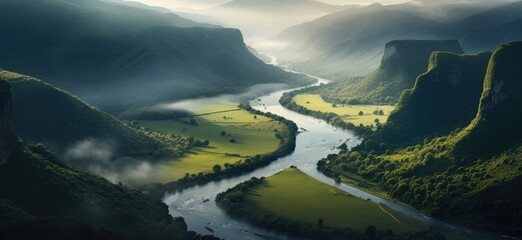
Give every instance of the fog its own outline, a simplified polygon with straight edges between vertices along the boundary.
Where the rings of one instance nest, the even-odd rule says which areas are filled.
[[[64,160],[71,166],[86,170],[91,173],[101,176],[113,183],[123,183],[127,185],[138,185],[148,181],[154,176],[154,170],[156,166],[149,159],[139,159],[127,157],[115,157],[118,145],[115,141],[107,139],[102,139],[88,138],[72,144],[70,148],[66,150]]]

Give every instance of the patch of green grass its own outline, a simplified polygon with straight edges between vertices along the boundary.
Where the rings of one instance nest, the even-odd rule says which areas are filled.
[[[345,122],[350,122],[357,126],[361,124],[365,126],[376,125],[375,119],[379,119],[380,124],[384,124],[388,119],[388,117],[395,107],[387,105],[350,105],[338,104],[334,106],[333,104],[323,100],[319,94],[298,94],[292,100],[297,104],[313,111],[328,112],[334,113],[342,117]],[[383,115],[375,114],[373,113],[376,111],[382,110],[384,114]],[[358,115],[362,111],[364,115]]]
[[[214,165],[218,164],[225,169],[225,163],[232,164],[250,156],[269,153],[275,151],[279,147],[280,141],[275,136],[277,132],[283,137],[288,137],[288,128],[282,123],[266,117],[253,114],[247,111],[237,108],[237,104],[223,104],[225,105],[203,106],[192,110],[197,125],[193,125],[185,124],[180,121],[171,120],[161,121],[140,121],[140,125],[158,131],[178,134],[185,137],[192,137],[203,140],[209,140],[210,144],[207,147],[195,149],[181,158],[172,160],[167,163],[156,167],[156,181],[163,182],[168,182],[184,177],[186,173],[193,174],[212,172]]]
[[[396,232],[411,232],[425,229],[429,226],[404,216],[384,206],[379,205],[371,201],[361,199],[318,181],[312,178],[295,168],[290,168],[270,177],[263,183],[247,191],[247,206],[255,212],[271,215],[306,224],[317,224],[320,218],[324,220],[324,226],[330,227],[349,228],[363,232],[368,226],[373,225],[380,229],[392,229]]]

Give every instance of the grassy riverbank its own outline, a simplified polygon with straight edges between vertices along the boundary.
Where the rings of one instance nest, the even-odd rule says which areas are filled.
[[[293,101],[298,105],[302,106],[312,111],[329,112],[335,113],[345,121],[353,124],[357,126],[363,125],[364,126],[376,126],[376,119],[378,119],[378,123],[383,124],[387,121],[389,114],[394,110],[395,106],[383,105],[356,105],[334,104],[324,101],[319,94],[299,94],[293,97]]]

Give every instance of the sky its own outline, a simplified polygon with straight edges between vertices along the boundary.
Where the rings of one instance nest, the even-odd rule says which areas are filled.
[[[150,5],[155,6],[159,6],[171,9],[172,10],[195,9],[202,9],[211,7],[219,5],[227,2],[231,0],[134,0]],[[400,3],[410,1],[408,0],[347,0],[316,0],[316,1],[339,5],[355,4],[368,5],[377,2],[384,4],[389,4]]]

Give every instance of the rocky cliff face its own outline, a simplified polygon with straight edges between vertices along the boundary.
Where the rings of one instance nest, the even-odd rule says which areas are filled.
[[[14,123],[14,114],[11,97],[11,85],[6,81],[0,79],[0,165],[7,161],[11,154],[14,152],[16,144],[16,139]]]
[[[519,122],[522,117],[522,76],[520,68],[522,65],[522,42],[511,42],[500,46],[495,52],[491,58],[484,83],[484,89],[480,101],[479,110],[474,120],[460,135],[456,147],[457,153],[481,155],[486,152],[492,152],[501,151],[516,144],[522,144],[522,127]]]
[[[467,126],[476,116],[479,100],[483,91],[484,79],[491,53],[487,52],[475,55],[461,55],[445,52],[434,52],[431,57],[428,71],[418,77],[414,88],[403,93],[396,110],[390,117],[387,123],[382,130],[375,135],[382,141],[394,144],[405,141],[421,141],[426,137],[436,134],[445,134],[458,127],[461,128]]]

